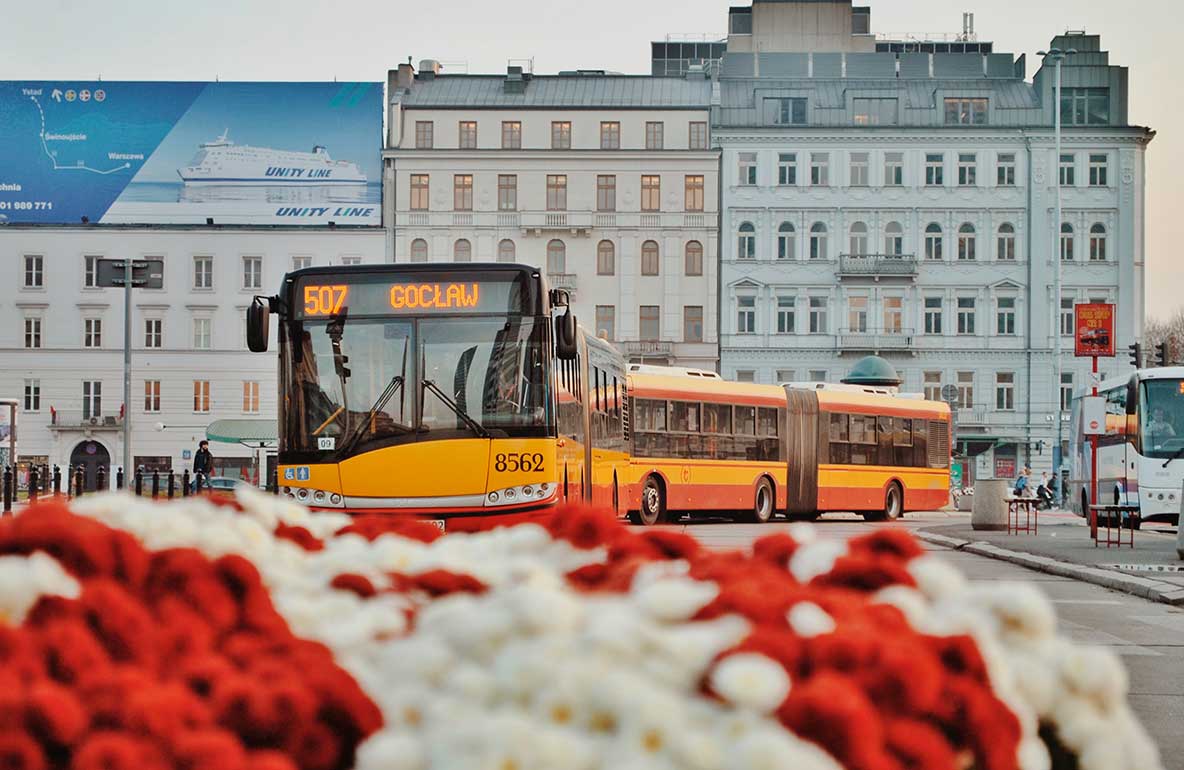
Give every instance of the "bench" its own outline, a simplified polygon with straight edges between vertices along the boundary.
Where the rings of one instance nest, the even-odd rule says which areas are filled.
[[[1137,523],[1140,523],[1140,508],[1136,505],[1090,505],[1090,511],[1096,525],[1092,528],[1095,532],[1095,548],[1102,544],[1101,531],[1103,514],[1105,516],[1106,544],[1108,548],[1114,545],[1123,546],[1122,531],[1125,526],[1130,532],[1129,546],[1134,549],[1134,533]],[[1117,529],[1117,538],[1113,536]]]
[[[1024,533],[1036,534],[1038,530],[1038,498],[1034,498],[1009,496],[1006,500],[1008,507],[1008,524],[1007,531],[1009,535]],[[1020,521],[1022,513],[1024,520],[1022,527]]]

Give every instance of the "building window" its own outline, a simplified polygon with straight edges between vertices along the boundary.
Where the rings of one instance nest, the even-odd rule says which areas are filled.
[[[810,182],[812,186],[829,186],[829,153],[822,153],[811,153]]]
[[[778,185],[783,186],[796,186],[797,182],[796,176],[797,166],[797,158],[796,153],[780,153],[778,157]]]
[[[212,322],[210,318],[193,318],[193,348],[196,350],[207,350],[211,349],[212,343]]]
[[[869,180],[869,154],[865,152],[852,152],[850,155],[850,186],[868,186]]]
[[[193,404],[195,413],[209,413],[211,408],[210,387],[210,382],[206,380],[195,380],[193,383]]]
[[[470,242],[466,239],[458,239],[454,244],[454,250],[453,257],[455,262],[472,262],[472,247]]]
[[[305,269],[312,266],[312,256],[292,256],[292,270],[295,271]]]
[[[1100,223],[1095,223],[1090,228],[1089,251],[1089,259],[1093,262],[1099,262],[1106,261],[1107,257],[1107,234],[1105,226]]]
[[[415,143],[416,149],[432,149],[433,145],[434,124],[430,121],[417,121],[415,125]]]
[[[341,265],[346,266],[352,266],[361,265],[363,260],[362,256],[341,256]]]
[[[664,149],[664,122],[646,122],[646,150],[660,150]]]
[[[33,289],[44,288],[44,257],[40,255],[24,255],[24,280],[23,284],[24,288]]]
[[[976,299],[972,297],[959,297],[957,300],[957,333],[960,335],[974,335],[976,332]]]
[[[943,301],[941,297],[924,297],[924,330],[926,334],[933,335],[939,335],[943,334]]]
[[[988,121],[988,100],[984,98],[975,98],[955,97],[953,98],[945,98],[945,124],[950,125],[986,125]]]
[[[570,121],[554,121],[551,125],[551,146],[553,150],[566,150],[571,149],[572,129],[572,125]]]
[[[685,178],[685,209],[689,212],[702,212],[704,209],[704,177],[701,175],[687,175]]]
[[[811,226],[810,235],[810,259],[824,260],[828,258],[828,252],[827,229],[825,223],[817,222]]]
[[[752,186],[757,184],[757,157],[756,153],[739,153],[738,157],[739,169],[738,184],[742,186]]]
[[[703,273],[703,247],[701,243],[697,241],[690,241],[686,244],[685,251],[685,276],[701,276]]]
[[[976,232],[974,226],[969,223],[965,223],[960,226],[958,236],[958,259],[961,261],[974,261],[976,258]]]
[[[88,420],[92,418],[97,418],[102,416],[102,385],[101,381],[82,381],[83,397],[83,418]]]
[[[605,150],[615,150],[620,149],[620,123],[615,121],[602,121],[600,124],[600,149]]]
[[[1061,224],[1060,233],[1060,257],[1062,261],[1072,261],[1075,257],[1074,230],[1071,224],[1066,222]]]
[[[1000,411],[1013,411],[1015,407],[1015,374],[1011,372],[998,372],[996,375],[996,409]]]
[[[884,182],[885,186],[898,187],[904,185],[904,154],[901,152],[885,152]]]
[[[1074,391],[1074,374],[1071,372],[1062,372],[1060,386],[1060,407],[1062,411],[1069,411],[1072,406]]]
[[[1061,115],[1062,123],[1068,125],[1101,125],[1110,123],[1109,106],[1109,88],[1061,88]]]
[[[743,383],[755,383],[755,370],[747,369],[738,369],[736,372],[736,381]]]
[[[879,125],[896,125],[898,121],[898,100],[894,98],[852,98],[854,124],[858,126]]]
[[[997,185],[1001,187],[1008,187],[1016,185],[1016,155],[1013,153],[1000,153],[997,157]]]
[[[756,245],[755,228],[751,223],[745,222],[740,225],[738,232],[738,249],[737,258],[741,260],[750,260],[755,259],[756,253]]]
[[[999,297],[997,300],[997,335],[1014,336],[1016,333],[1016,299],[1013,297]]]
[[[776,383],[780,384],[796,382],[796,371],[787,369],[777,369],[775,373],[776,379]]]
[[[242,288],[246,290],[260,290],[262,285],[262,266],[263,258],[260,256],[245,256],[242,258],[243,276],[243,281]]]
[[[608,240],[601,240],[597,247],[597,274],[610,276],[615,274],[615,246],[613,242]]]
[[[960,153],[958,156],[958,185],[971,187],[976,186],[976,180],[977,158],[975,153]]]
[[[926,226],[924,245],[926,259],[931,260],[943,260],[943,233],[940,224],[936,223],[931,223]]]
[[[260,383],[257,381],[243,381],[243,402],[242,411],[246,414],[258,414],[260,410]]]
[[[927,153],[925,157],[925,186],[944,186],[944,155],[940,153]]]
[[[997,259],[1001,261],[1015,261],[1016,257],[1016,240],[1015,227],[1009,223],[1002,223],[999,227],[997,233]]]
[[[705,122],[691,122],[689,125],[689,148],[692,150],[704,150],[708,149],[708,124]]]
[[[887,296],[883,298],[883,329],[885,334],[903,334],[903,328],[904,300],[902,296]]]
[[[1108,184],[1108,159],[1106,154],[1089,154],[1089,186],[1094,187],[1106,187]]]
[[[42,346],[42,318],[30,316],[24,319],[24,347],[27,349],[40,349]]]
[[[163,337],[162,330],[163,320],[159,318],[149,318],[145,320],[145,338],[144,347],[150,349],[158,349],[162,348]]]
[[[144,383],[144,411],[147,413],[159,413],[161,410],[161,382],[158,380],[146,380]]]
[[[410,209],[414,211],[429,211],[430,203],[429,175],[423,174],[412,174],[410,182]]]
[[[648,240],[643,243],[641,251],[641,275],[646,276],[655,276],[659,275],[659,267],[660,259],[658,243],[652,240]]]
[[[756,298],[753,296],[739,296],[737,299],[737,333],[742,334],[746,334],[755,333],[756,329],[755,318],[756,320]]]
[[[459,133],[458,140],[458,147],[461,149],[476,149],[478,145],[477,136],[477,123],[473,121],[459,121],[458,126]]]
[[[956,373],[957,381],[958,397],[956,406],[961,409],[969,409],[973,408],[974,402],[974,373],[964,371]]]
[[[416,239],[412,241],[410,249],[410,262],[427,262],[429,257],[428,254],[428,245],[425,239]]]
[[[853,256],[862,256],[869,253],[868,227],[865,223],[857,221],[851,225],[850,229],[849,248],[849,254]]]
[[[84,256],[84,288],[98,288],[98,268],[100,256]]]
[[[777,125],[804,125],[806,121],[806,114],[807,100],[803,98],[778,98],[766,100],[766,104],[772,104],[772,122]]]
[[[869,298],[866,296],[852,296],[848,298],[848,327],[847,331],[854,333],[866,333],[868,329],[868,316]]]
[[[498,175],[498,211],[517,211],[517,175]]]
[[[516,261],[516,247],[514,242],[508,239],[504,239],[499,242],[497,256],[497,261],[501,263],[512,263]]]
[[[601,212],[612,212],[616,210],[616,175],[597,175],[597,210]]]
[[[888,223],[885,228],[884,244],[885,248],[885,255],[892,257],[903,257],[903,229],[901,224],[893,221]]]
[[[473,177],[469,174],[458,174],[454,176],[454,202],[453,207],[455,211],[472,211],[473,207]]]
[[[611,341],[615,339],[615,306],[609,305],[598,305],[595,309],[595,317],[596,333],[598,337]]]
[[[777,245],[777,258],[783,260],[796,258],[796,233],[793,224],[789,222],[783,222],[778,226]]]
[[[660,337],[660,310],[659,306],[653,305],[642,305],[639,309],[639,339],[642,341],[657,341]]]
[[[776,302],[776,326],[778,334],[792,334],[796,333],[796,298],[792,296],[778,296]]]
[[[566,274],[566,245],[562,240],[554,239],[548,242],[546,251],[547,267],[547,273],[550,275],[562,275]]]
[[[502,149],[513,150],[521,149],[522,133],[522,125],[520,121],[502,121]]]
[[[826,370],[809,370],[809,378],[810,382],[819,383],[825,383],[828,377],[828,374]]]
[[[40,412],[41,387],[40,379],[24,379],[24,410],[27,412]]]
[[[825,297],[814,296],[809,298],[809,333],[814,334],[823,334],[827,333],[829,328],[828,321],[828,299]]]
[[[941,372],[929,371],[923,373],[923,393],[926,400],[933,401],[943,401],[942,395],[943,377]]]
[[[193,256],[193,290],[213,290],[213,257],[209,255]]]
[[[84,319],[84,335],[83,346],[86,348],[102,348],[102,319],[96,318]]]
[[[1071,187],[1075,186],[1075,155],[1071,153],[1060,154],[1059,166],[1059,185],[1065,187]]]
[[[1060,307],[1060,333],[1064,336],[1072,336],[1075,331],[1075,320],[1074,316],[1075,308],[1075,298],[1071,296],[1061,298]]]
[[[702,306],[684,306],[684,342],[703,342],[704,336],[704,310]]]
[[[547,210],[554,211],[567,211],[567,175],[547,175],[547,185],[546,200]]]

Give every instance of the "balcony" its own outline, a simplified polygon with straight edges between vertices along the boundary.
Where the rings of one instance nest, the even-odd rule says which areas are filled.
[[[548,272],[547,277],[551,288],[567,291],[574,296],[577,286],[577,274],[555,273]]]
[[[986,405],[978,405],[968,408],[958,408],[956,411],[956,419],[959,427],[984,427],[988,426],[992,423],[991,416],[992,414]]]
[[[49,430],[64,431],[79,431],[83,430],[96,431],[115,431],[122,430],[123,424],[123,419],[115,415],[101,415],[93,416],[80,410],[61,410],[56,413],[56,417],[49,426]]]
[[[659,229],[662,225],[662,218],[660,214],[654,213],[644,213],[640,215],[640,227],[643,229]]]
[[[500,229],[518,229],[521,225],[521,216],[516,212],[498,212],[496,220],[496,226]]]
[[[902,329],[882,330],[841,329],[838,338],[838,346],[841,352],[865,352],[878,353],[882,351],[909,351],[913,344],[914,329]]]
[[[619,347],[627,357],[641,359],[662,359],[668,361],[672,359],[674,354],[674,343],[670,341],[627,341],[618,343]]]
[[[474,222],[474,215],[470,210],[469,212],[461,211],[459,212],[454,212],[452,218],[452,224],[456,227],[471,227]]]
[[[422,211],[407,212],[403,215],[405,219],[406,225],[414,227],[425,227],[430,225],[431,221],[430,212]]]
[[[566,231],[579,235],[587,235],[592,223],[592,216],[590,212],[546,211],[544,212],[526,212],[522,214],[521,220],[523,229],[537,234],[556,231]]]
[[[892,255],[874,254],[862,255],[842,254],[839,259],[839,269],[838,274],[840,278],[870,278],[877,282],[886,278],[891,279],[898,278],[914,281],[918,273],[918,261],[914,255]]]

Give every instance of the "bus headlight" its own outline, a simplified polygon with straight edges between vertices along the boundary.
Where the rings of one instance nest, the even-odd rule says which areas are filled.
[[[314,489],[300,488],[293,488],[288,496],[303,504],[323,508],[344,508],[344,498],[340,493]]]
[[[558,489],[558,485],[552,481],[547,483],[522,485],[489,492],[486,499],[486,507],[495,507],[532,502],[545,501],[554,497]]]

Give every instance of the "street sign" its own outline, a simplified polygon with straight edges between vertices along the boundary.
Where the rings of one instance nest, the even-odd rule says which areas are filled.
[[[942,400],[950,404],[958,403],[959,397],[959,392],[957,386],[950,384],[942,386],[941,393]]]
[[[1075,340],[1075,356],[1080,357],[1115,357],[1115,305],[1103,303],[1076,304],[1074,318]]]
[[[132,284],[134,288],[157,289],[163,289],[164,262],[160,259],[132,259]],[[105,288],[124,288],[126,264],[125,260],[109,259],[99,259],[96,285]]]
[[[1106,403],[1105,398],[1098,396],[1089,396],[1082,399],[1082,430],[1084,435],[1089,436],[1106,435]]]

